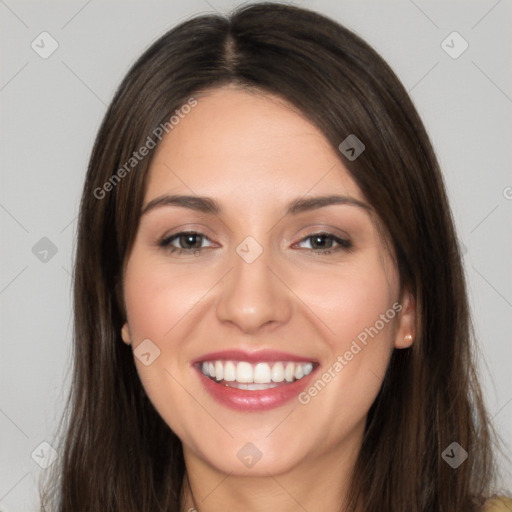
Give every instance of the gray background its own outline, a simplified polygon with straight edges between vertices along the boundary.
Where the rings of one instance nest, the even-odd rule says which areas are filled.
[[[0,0],[0,32],[2,40],[2,63],[0,80],[1,124],[1,167],[0,216],[2,239],[0,286],[1,332],[0,387],[0,512],[37,511],[36,482],[43,470],[34,460],[52,461],[44,441],[52,444],[69,382],[72,325],[71,304],[71,276],[78,204],[89,154],[100,121],[118,83],[141,51],[168,29],[193,14],[229,10],[239,3],[221,0],[130,2],[72,1],[56,3]],[[512,3],[508,0],[452,1],[403,0],[399,1],[318,1],[294,2],[329,15],[359,33],[388,61],[410,92],[430,134],[442,166],[460,239],[466,248],[464,259],[477,335],[480,340],[481,372],[489,408],[502,438],[512,440],[512,346],[510,332],[512,327],[511,226],[512,214],[512,176],[510,172],[512,131],[512,54]],[[43,30],[49,32],[60,46],[49,58],[43,59],[30,46]],[[469,48],[455,60],[444,51],[440,43],[455,30],[469,43]],[[57,249],[56,255],[39,253],[48,241],[38,242],[46,236]],[[507,481],[511,482],[512,464],[502,461]],[[448,39],[453,52],[461,48],[459,42]]]

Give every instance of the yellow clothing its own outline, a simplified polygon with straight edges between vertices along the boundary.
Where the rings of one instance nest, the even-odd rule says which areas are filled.
[[[512,512],[512,499],[508,498],[498,498],[487,501],[485,505],[483,512]]]

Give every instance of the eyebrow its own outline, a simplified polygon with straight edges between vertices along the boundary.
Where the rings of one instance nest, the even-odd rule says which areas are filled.
[[[162,195],[150,201],[144,208],[141,215],[142,216],[157,208],[167,206],[176,206],[190,209],[204,213],[219,215],[222,211],[221,205],[215,199],[203,196],[181,195]],[[359,207],[370,212],[371,207],[363,202],[349,196],[333,195],[327,195],[308,198],[299,198],[292,201],[288,204],[285,215],[297,215],[301,213],[332,205],[346,205]]]

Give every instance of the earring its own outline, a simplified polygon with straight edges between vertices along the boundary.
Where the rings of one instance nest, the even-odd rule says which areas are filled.
[[[411,343],[413,339],[413,338],[412,334],[406,334],[404,337],[404,341],[407,343]]]
[[[122,339],[127,345],[131,345],[131,341],[129,331],[126,324],[122,327],[121,331],[121,335]]]

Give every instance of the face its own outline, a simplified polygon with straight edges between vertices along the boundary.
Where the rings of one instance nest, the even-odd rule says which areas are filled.
[[[124,342],[132,344],[136,367],[145,391],[163,419],[182,441],[187,461],[195,460],[222,473],[262,475],[277,474],[302,466],[338,460],[359,447],[366,415],[380,388],[392,350],[412,343],[414,316],[412,297],[400,291],[396,266],[375,221],[375,214],[335,151],[314,124],[276,98],[224,86],[198,98],[198,103],[163,140],[152,160],[139,229],[125,268],[124,287],[127,321],[122,330]]]

